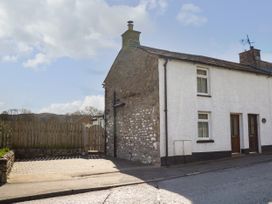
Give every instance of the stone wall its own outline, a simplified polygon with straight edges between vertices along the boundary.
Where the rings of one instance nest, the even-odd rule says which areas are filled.
[[[3,184],[5,184],[7,181],[7,177],[10,172],[13,165],[15,159],[15,155],[13,151],[9,151],[9,152],[5,154],[3,158],[0,158],[0,185]]]
[[[107,154],[113,156],[113,146],[114,142],[113,135],[114,126],[113,113],[113,93],[116,92],[117,103],[125,103],[124,106],[116,108],[116,125],[117,147],[117,157],[149,164],[156,164],[160,163],[159,142],[159,98],[158,75],[158,58],[138,48],[128,48],[121,50],[114,63],[105,81],[105,104],[107,147]]]
[[[24,148],[22,149],[15,149],[16,158],[19,159],[31,159],[43,157],[47,157],[66,156],[74,156],[83,154],[84,150],[83,148],[79,148],[69,149],[70,148],[65,149],[59,148],[59,149],[41,148]]]

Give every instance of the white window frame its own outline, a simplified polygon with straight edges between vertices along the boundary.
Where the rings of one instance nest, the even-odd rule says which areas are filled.
[[[197,118],[198,119],[197,122],[197,139],[200,140],[211,140],[211,112],[203,111],[198,111]],[[198,132],[199,134],[199,130],[198,127],[199,129],[198,123],[200,122],[208,122],[208,137],[204,138],[203,137],[199,137]],[[199,119],[199,114],[207,114],[208,118],[209,119]]]
[[[210,96],[210,72],[208,68],[198,67],[197,67],[196,71],[197,76],[196,80],[197,79],[196,83],[199,84],[197,83],[198,79],[199,78],[203,78],[207,79],[207,93],[202,92],[198,92],[198,84],[197,87],[197,95],[201,95]],[[201,75],[197,73],[198,70],[201,70],[206,71],[207,75],[205,76],[206,75]]]

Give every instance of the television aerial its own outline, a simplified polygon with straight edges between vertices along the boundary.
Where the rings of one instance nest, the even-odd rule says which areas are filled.
[[[245,47],[245,45],[248,45],[250,49],[255,48],[253,46],[254,42],[250,40],[249,36],[247,34],[245,39],[241,39],[240,43],[241,41],[241,45],[242,43]]]

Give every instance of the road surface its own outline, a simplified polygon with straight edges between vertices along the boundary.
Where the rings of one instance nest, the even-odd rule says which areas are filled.
[[[107,190],[86,193],[74,195],[24,202],[28,204],[33,203],[41,204],[48,203],[60,204],[67,203],[79,204],[88,203],[96,204],[101,203],[113,204],[148,203],[192,203],[196,204],[201,203],[209,204],[214,203],[244,203],[248,204],[253,203],[272,203],[272,162],[266,162],[240,168],[236,168],[228,169],[206,173],[193,175],[176,179],[168,180],[150,184],[144,184],[115,188]]]

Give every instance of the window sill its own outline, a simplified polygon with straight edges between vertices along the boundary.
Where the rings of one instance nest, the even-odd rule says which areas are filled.
[[[197,94],[197,96],[204,97],[211,97],[211,95],[199,94]]]
[[[210,139],[211,140],[198,140],[195,142],[200,143],[214,143],[214,140]]]

